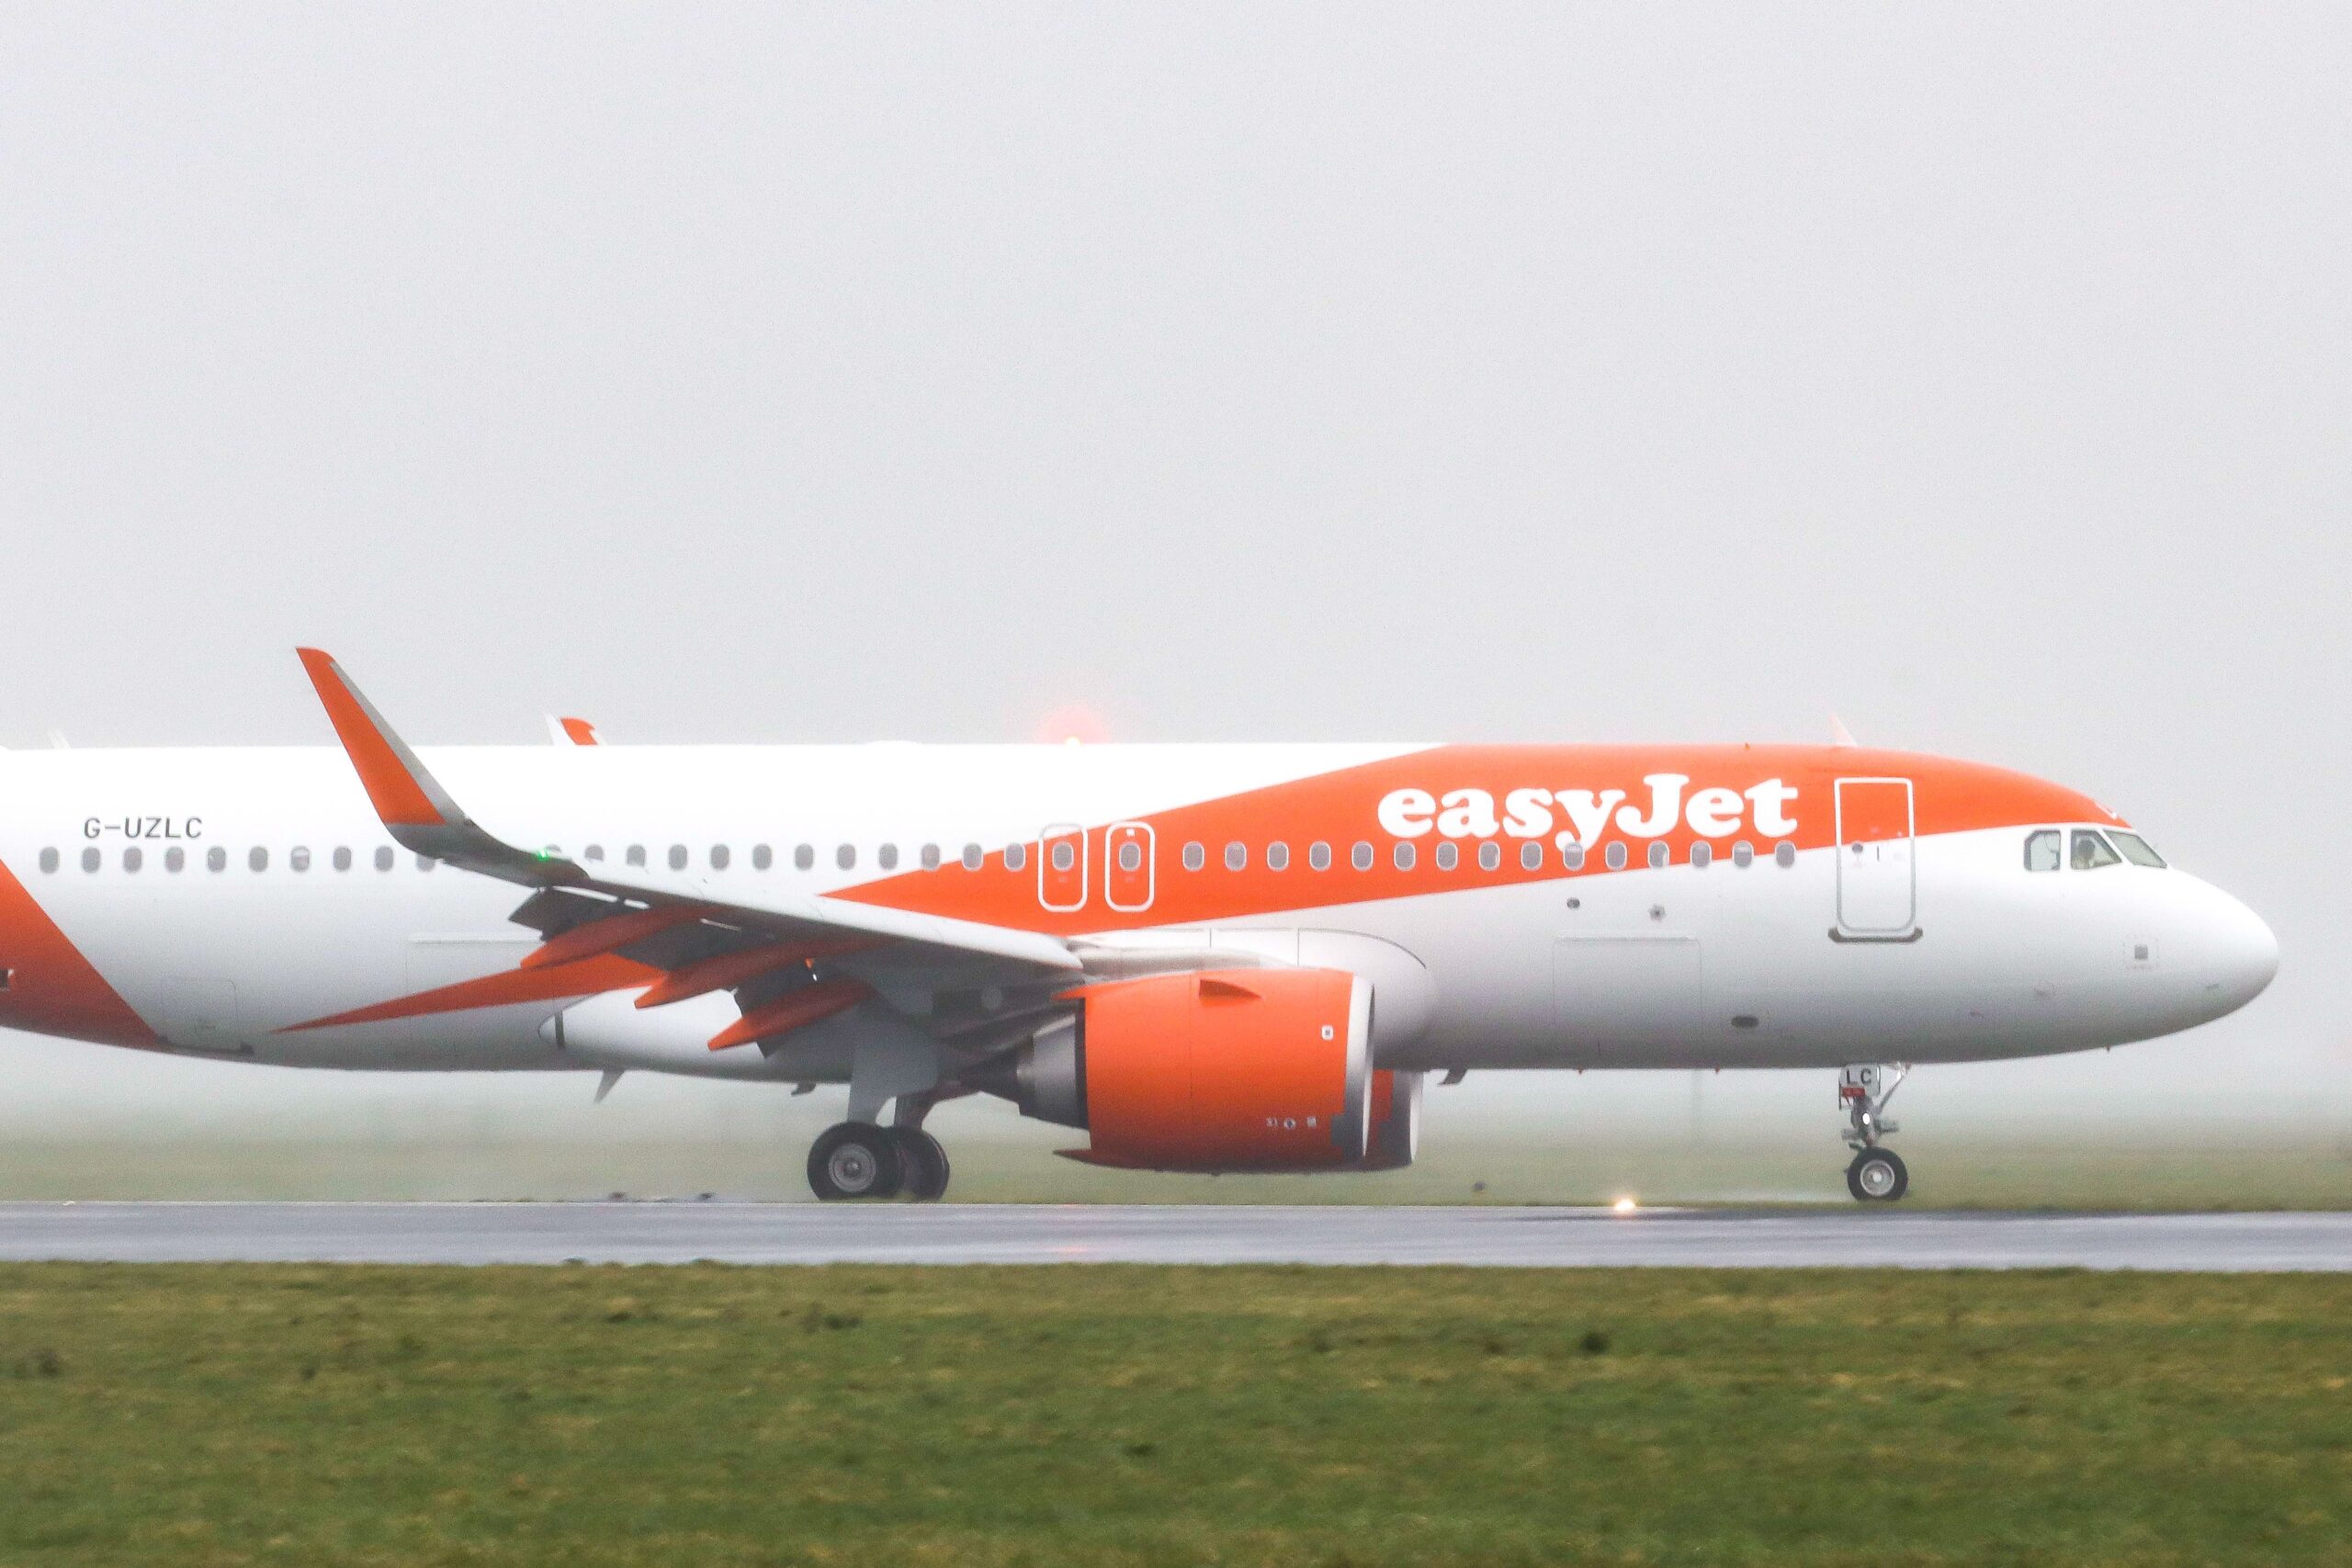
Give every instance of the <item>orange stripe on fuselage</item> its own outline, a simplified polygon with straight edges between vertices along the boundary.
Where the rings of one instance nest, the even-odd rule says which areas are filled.
[[[1008,872],[1001,851],[973,872],[955,861],[834,892],[836,898],[1063,935],[1154,926],[1190,925],[1301,909],[1609,873],[1603,856],[1611,840],[1628,844],[1628,870],[1642,870],[1650,842],[1667,843],[1674,864],[1687,864],[1693,842],[1709,841],[1721,855],[1744,838],[1762,855],[1784,840],[1808,851],[1837,841],[1836,779],[1892,776],[1914,781],[1915,832],[1923,836],[2008,826],[2080,821],[2121,822],[2079,792],[2007,770],[1928,756],[1851,748],[1771,746],[1612,747],[1443,746],[1131,818],[1154,829],[1155,896],[1147,910],[1116,911],[1103,898],[1107,822],[1086,832],[1087,897],[1081,908],[1061,912],[1045,908],[1039,893],[1040,846],[1030,843],[1023,870]],[[1420,789],[1439,799],[1458,789],[1484,792],[1500,818],[1511,790],[1620,792],[1637,812],[1652,799],[1645,779],[1659,774],[1685,775],[1683,799],[1710,787],[1745,793],[1775,778],[1798,792],[1784,807],[1793,830],[1760,832],[1753,807],[1744,808],[1740,829],[1719,837],[1697,833],[1685,815],[1657,837],[1633,837],[1616,827],[1616,806],[1577,872],[1566,871],[1555,840],[1566,814],[1549,808],[1544,832],[1525,838],[1505,831],[1453,838],[1433,829],[1419,837],[1414,868],[1398,870],[1393,854],[1399,839],[1381,827],[1379,803],[1397,789]],[[1502,846],[1501,866],[1491,872],[1477,867],[1478,845],[1489,839]],[[1202,843],[1207,863],[1199,873],[1182,869],[1182,845]],[[1375,848],[1372,869],[1353,870],[1348,853],[1361,840]],[[1455,870],[1438,869],[1432,851],[1450,840],[1461,852]],[[1289,868],[1269,870],[1264,849],[1273,841],[1289,847]],[[1522,869],[1520,846],[1532,840],[1545,849],[1539,870]],[[1331,847],[1330,869],[1312,871],[1307,850],[1318,840]],[[1223,851],[1236,841],[1248,850],[1246,869],[1227,872]]]
[[[568,964],[496,973],[347,1011],[288,1026],[277,1032],[391,1021],[426,1015],[592,995],[646,984],[661,976],[661,970],[616,954],[601,954]]]
[[[0,991],[0,1026],[113,1044],[160,1049],[164,1043],[96,970],[5,864],[0,864],[0,967],[8,971],[6,989]]]

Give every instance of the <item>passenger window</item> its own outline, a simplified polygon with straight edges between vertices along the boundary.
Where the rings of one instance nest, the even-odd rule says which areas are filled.
[[[1577,872],[1584,868],[1586,853],[1582,844],[1571,842],[1562,846],[1562,864],[1566,871]]]
[[[1026,844],[1020,841],[1008,845],[1003,852],[1004,866],[1010,872],[1020,873],[1025,867],[1026,854]]]
[[[1393,863],[1397,871],[1411,871],[1415,866],[1417,856],[1414,844],[1408,840],[1401,840],[1395,845],[1393,852]]]
[[[837,868],[843,870],[850,870],[854,868],[856,862],[856,851],[853,844],[844,843],[837,846],[836,858]]]
[[[752,853],[752,863],[754,869],[764,872],[773,868],[774,857],[772,847],[764,843],[754,844]]]
[[[1270,870],[1279,872],[1286,870],[1290,853],[1286,843],[1277,841],[1269,845],[1266,852],[1266,864]]]
[[[141,849],[133,846],[123,851],[122,866],[127,873],[135,873],[141,869],[143,863],[143,854]]]
[[[1118,849],[1117,862],[1120,871],[1133,873],[1140,870],[1142,862],[1141,844],[1132,841],[1121,843]]]
[[[1702,840],[1693,842],[1690,853],[1689,863],[1695,869],[1705,869],[1712,864],[1713,853],[1712,845]]]
[[[1501,862],[1501,846],[1491,840],[1480,844],[1478,855],[1479,866],[1483,871],[1493,872],[1499,869]]]
[[[217,846],[207,851],[206,864],[209,871],[217,873],[225,869],[227,855],[224,849]],[[390,851],[379,851],[379,855],[389,857]],[[388,858],[383,863],[389,864]]]
[[[709,864],[713,870],[724,870],[729,868],[731,861],[731,852],[729,847],[723,844],[710,846],[709,852]]]
[[[605,857],[602,845],[592,843],[585,848],[584,854],[585,860],[591,863],[601,863]]]
[[[1308,863],[1311,869],[1317,872],[1327,871],[1331,864],[1332,857],[1330,847],[1327,842],[1317,841],[1310,845],[1308,853]]]
[[[1074,868],[1075,861],[1075,851],[1072,842],[1067,839],[1061,839],[1051,845],[1051,859],[1053,869],[1058,872],[1068,872]]]
[[[1754,861],[1754,849],[1748,841],[1739,840],[1734,844],[1732,857],[1735,867],[1744,869],[1749,867]]]
[[[646,865],[646,852],[642,845],[631,844],[625,852],[625,861],[628,866],[641,868]]]
[[[964,848],[961,857],[961,863],[967,870],[975,871],[981,869],[985,862],[985,854],[981,846],[977,843],[967,843]]]
[[[255,873],[266,872],[269,863],[268,852],[266,848],[256,846],[249,852],[248,860],[249,868]],[[419,856],[420,863],[424,864],[424,857]]]
[[[804,843],[797,846],[794,852],[794,865],[797,870],[806,872],[813,869],[815,855],[814,847],[809,844]]]
[[[52,846],[42,850],[40,855],[40,867],[44,874],[52,874],[58,871],[61,863],[60,852]]]
[[[1438,843],[1434,857],[1438,869],[1451,871],[1456,868],[1459,859],[1458,846],[1450,840]]]
[[[1202,870],[1205,863],[1205,849],[1200,842],[1188,842],[1182,849],[1182,863],[1185,870],[1196,872]]]
[[[2055,829],[2043,829],[2030,833],[2024,842],[2024,868],[2030,873],[2054,873],[2060,869],[2062,835]]]
[[[420,853],[415,856],[416,869],[421,873],[428,874],[435,870],[437,862],[428,855]]]
[[[885,871],[896,870],[899,861],[899,851],[896,843],[886,843],[879,846],[877,852],[877,862],[879,868]]]
[[[1604,852],[1604,860],[1608,869],[1613,871],[1623,870],[1626,864],[1628,857],[1625,844],[1620,840],[1608,844]]]
[[[2107,836],[2129,862],[2136,865],[2152,868],[2164,868],[2167,863],[2138,834],[2119,829],[2110,829]]]
[[[289,856],[289,864],[291,869],[297,872],[307,872],[311,864],[311,853],[307,848],[298,846],[291,851]]]
[[[1776,864],[1782,868],[1790,868],[1795,866],[1797,856],[1797,850],[1793,842],[1784,840],[1775,846],[1773,858]]]
[[[936,869],[940,865],[942,859],[942,851],[937,843],[926,843],[921,848],[920,858],[922,866],[927,870]]]
[[[1654,840],[1647,850],[1647,863],[1653,869],[1664,868],[1669,864],[1671,857],[1670,846],[1663,840]]]
[[[82,852],[80,859],[82,867],[85,873],[95,873],[99,869],[101,862],[101,852],[95,848],[85,848]]]
[[[1521,867],[1525,872],[1535,872],[1542,870],[1544,860],[1544,851],[1540,842],[1530,840],[1522,844],[1520,856]]]
[[[164,858],[165,868],[168,872],[177,874],[185,868],[186,861],[186,852],[184,849],[175,846],[166,851]]]
[[[1351,863],[1354,869],[1360,872],[1366,872],[1372,869],[1374,863],[1375,852],[1374,846],[1368,841],[1357,841],[1351,850]]]
[[[339,847],[334,851],[333,861],[334,869],[340,872],[347,872],[352,868],[353,857],[351,850],[347,847]],[[172,869],[178,869],[175,865]]]
[[[2120,857],[2098,832],[2076,829],[2072,835],[2070,863],[2072,869],[2077,871],[2096,870],[2120,863]]]
[[[1238,872],[1246,868],[1248,862],[1248,852],[1246,846],[1238,841],[1230,841],[1223,852],[1225,868],[1231,872]]]

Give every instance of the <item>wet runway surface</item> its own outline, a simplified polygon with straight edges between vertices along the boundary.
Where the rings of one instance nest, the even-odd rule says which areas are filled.
[[[585,1262],[789,1264],[840,1262],[945,1264],[1072,1262],[1705,1267],[2070,1268],[2209,1271],[2352,1270],[2352,1213],[2124,1214],[1996,1213],[1862,1209],[1827,1211],[1651,1210],[1634,1214],[1569,1208],[908,1205],[852,1206],[683,1201],[550,1203],[223,1203],[109,1202],[0,1204],[0,1260],[179,1261],[316,1261],[469,1264]]]

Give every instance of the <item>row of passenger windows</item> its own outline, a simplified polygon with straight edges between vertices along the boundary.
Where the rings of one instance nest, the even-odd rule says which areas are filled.
[[[1049,864],[1058,873],[1074,870],[1078,854],[1073,839],[1054,840],[1048,847]],[[1225,845],[1221,862],[1227,871],[1243,872],[1251,863],[1251,847],[1238,840]],[[1277,840],[1263,847],[1262,863],[1271,871],[1283,872],[1292,864],[1291,846]],[[1373,870],[1379,857],[1373,842],[1358,840],[1349,852],[1348,863],[1359,872]],[[1504,846],[1490,840],[1477,845],[1476,863],[1483,871],[1498,871],[1503,863]],[[1118,845],[1116,859],[1122,872],[1141,871],[1143,846],[1132,840]],[[1517,858],[1521,870],[1543,870],[1546,852],[1539,841],[1521,843]],[[1453,841],[1441,841],[1432,857],[1438,870],[1453,871],[1461,863],[1461,847]],[[1401,840],[1392,847],[1391,862],[1397,870],[1413,870],[1419,862],[1417,845]],[[1317,872],[1331,869],[1333,847],[1319,840],[1306,847],[1306,863]],[[1189,872],[1204,871],[1208,861],[1205,846],[1196,841],[1183,845],[1181,863]],[[189,864],[189,850],[175,845],[157,855],[165,873],[180,873]],[[120,869],[136,874],[147,864],[148,851],[132,845],[120,851]],[[1673,863],[1672,851],[1665,841],[1652,841],[1645,853],[1646,865],[1661,869]],[[299,845],[287,852],[285,864],[294,872],[308,872],[314,863],[311,850]],[[202,851],[204,868],[216,874],[228,868],[231,852],[219,845]],[[1629,862],[1626,843],[1612,840],[1603,852],[1606,868],[1622,871]],[[1581,845],[1568,844],[1559,852],[1563,870],[1582,870],[1587,857]],[[1007,870],[1017,873],[1026,869],[1027,846],[1016,842],[1002,852]],[[979,844],[966,844],[957,861],[967,870],[981,870],[987,857]],[[857,846],[842,843],[833,852],[832,862],[841,870],[854,870],[859,861]],[[693,859],[686,846],[673,843],[666,852],[666,863],[673,871],[685,871]],[[256,846],[244,852],[244,864],[255,873],[271,867],[271,850]],[[390,872],[399,858],[391,846],[378,846],[370,857],[375,871]],[[771,846],[758,843],[748,854],[753,870],[770,870],[775,860]],[[816,866],[816,847],[803,843],[793,850],[793,866],[803,873]],[[900,864],[899,846],[885,843],[876,851],[876,863],[885,872]],[[354,850],[339,846],[328,852],[327,861],[338,873],[353,870]],[[1693,842],[1687,863],[1703,869],[1715,859],[1712,844]],[[729,846],[715,844],[707,853],[712,870],[727,870],[733,862]],[[917,854],[922,869],[937,869],[944,862],[939,845],[923,844]],[[1743,840],[1731,847],[1730,860],[1744,868],[1757,858],[1753,846]],[[54,874],[62,863],[59,850],[46,847],[38,856],[41,872]],[[649,855],[643,845],[629,845],[621,853],[626,866],[644,868]],[[1782,867],[1795,864],[1796,846],[1784,840],[1773,847],[1772,859]],[[99,848],[81,850],[78,862],[85,872],[97,872],[104,862]],[[2051,835],[2051,865],[2034,866],[2035,852],[2029,840],[2029,866],[2055,870],[2055,832]],[[582,858],[593,864],[606,859],[603,845],[590,845]],[[414,857],[418,870],[431,871],[436,863],[423,855]],[[2152,859],[2139,863],[2163,864],[2135,838],[2132,841]]]
[[[2090,871],[2124,863],[2160,869],[2167,864],[2142,836],[2130,831],[2045,829],[2030,832],[2024,842],[2024,864],[2029,872]],[[1078,860],[1075,839],[1064,837],[1047,845],[1048,862],[1057,872],[1072,872]],[[1229,872],[1245,872],[1252,862],[1252,847],[1237,840],[1223,846],[1221,863]],[[1283,872],[1293,863],[1290,845],[1277,840],[1265,845],[1261,859],[1267,870]],[[1504,845],[1489,840],[1476,845],[1476,864],[1482,871],[1496,872],[1503,865]],[[1530,840],[1518,846],[1518,865],[1530,873],[1544,869],[1547,853],[1540,842]],[[1356,841],[1348,852],[1348,863],[1358,872],[1371,871],[1379,856],[1371,841]],[[1143,846],[1130,840],[1116,846],[1118,869],[1132,874],[1142,870]],[[1311,870],[1329,871],[1335,861],[1332,845],[1319,841],[1308,845],[1304,858]],[[1432,858],[1437,870],[1453,871],[1461,863],[1461,846],[1449,840],[1436,844]],[[1391,850],[1391,862],[1397,870],[1414,870],[1419,855],[1415,842],[1399,840]],[[1206,869],[1208,850],[1199,841],[1183,845],[1180,862],[1188,873]],[[167,873],[181,873],[189,863],[187,848],[174,845],[155,856]],[[1645,864],[1662,869],[1674,863],[1670,845],[1656,840],[1646,847]],[[1628,846],[1622,840],[1608,843],[1601,858],[1610,871],[1626,868]],[[140,846],[121,850],[120,869],[133,874],[143,869],[150,854]],[[885,842],[874,853],[878,869],[891,872],[900,866],[899,846]],[[299,845],[287,852],[285,865],[297,873],[312,869],[313,852]],[[1690,845],[1687,863],[1702,870],[1716,859],[1713,846],[1702,840]],[[966,844],[956,860],[967,870],[981,870],[987,856],[979,843]],[[791,852],[794,868],[806,873],[816,867],[817,847],[801,843]],[[230,851],[212,845],[202,852],[205,869],[221,873],[230,863]],[[665,862],[673,871],[686,871],[693,858],[686,845],[673,844],[666,850]],[[753,870],[769,871],[776,859],[770,845],[756,844],[747,856]],[[1560,850],[1561,868],[1573,872],[1585,867],[1584,848],[1570,843]],[[832,863],[844,872],[858,865],[858,847],[844,843],[834,848]],[[249,870],[264,873],[271,866],[271,850],[254,846],[243,856]],[[391,846],[378,846],[369,857],[375,871],[390,872],[399,858]],[[1025,870],[1028,847],[1016,842],[1002,852],[1007,871]],[[328,851],[327,861],[339,873],[355,868],[355,852],[346,846]],[[1732,845],[1729,857],[1735,866],[1747,867],[1757,858],[1754,846],[1743,840]],[[944,862],[940,845],[926,842],[916,854],[922,869],[937,869]],[[724,844],[709,847],[707,863],[712,870],[727,870],[733,852]],[[1795,864],[1796,845],[1784,840],[1773,846],[1771,859],[1782,868]],[[630,844],[621,852],[624,864],[642,869],[649,863],[647,848]],[[41,872],[54,874],[63,863],[57,848],[44,848],[38,858]],[[78,862],[85,872],[97,872],[104,862],[99,848],[81,850]],[[603,845],[590,845],[582,857],[591,863],[605,860]],[[429,872],[436,863],[417,855],[417,869]]]
[[[2167,863],[2140,835],[2117,829],[2100,832],[2078,829],[2071,830],[2071,844],[2065,847],[2065,863],[2073,871],[2090,871],[2125,863],[2152,868],[2164,868]],[[2062,845],[2069,836],[2055,829],[2033,830],[2024,840],[2024,864],[2029,872],[2048,873],[2061,870]]]
[[[186,870],[189,863],[189,851],[175,845],[155,856],[164,870],[172,874]],[[149,856],[147,851],[134,845],[120,852],[120,867],[134,874],[145,868]],[[215,873],[226,870],[231,858],[229,850],[215,845],[203,851],[204,868]],[[288,852],[286,864],[296,872],[310,871],[314,861],[311,849],[298,846]],[[249,869],[255,872],[266,871],[271,863],[271,852],[263,846],[249,849],[243,859]],[[350,871],[355,863],[354,851],[347,847],[338,847],[330,852],[329,862],[336,871]],[[371,863],[379,872],[390,872],[396,863],[396,852],[390,846],[375,848]],[[42,873],[57,873],[62,862],[59,850],[45,847],[38,856]],[[104,856],[96,847],[82,850],[78,862],[85,872],[97,872],[101,867]],[[431,871],[437,863],[424,856],[416,856],[418,869]]]
[[[1490,873],[1501,869],[1505,852],[1502,844],[1489,840],[1476,846],[1477,868]],[[1225,845],[1221,861],[1226,870],[1238,873],[1250,867],[1250,846],[1235,840]],[[1436,869],[1452,872],[1461,864],[1462,846],[1448,840],[1436,844],[1432,857]],[[1517,857],[1521,869],[1532,872],[1544,869],[1546,857],[1543,844],[1532,840],[1520,844]],[[1379,858],[1374,843],[1357,840],[1349,852],[1349,865],[1360,872],[1372,870]],[[1391,862],[1397,870],[1413,870],[1419,863],[1419,847],[1411,840],[1397,840],[1391,849]],[[1283,872],[1291,864],[1291,847],[1278,840],[1264,847],[1263,864],[1271,871]],[[1307,846],[1306,863],[1315,871],[1329,870],[1333,861],[1332,846],[1319,841]],[[1199,872],[1206,867],[1206,847],[1196,841],[1184,844],[1181,861],[1186,871]],[[1628,846],[1623,840],[1608,843],[1601,858],[1609,870],[1624,870],[1629,859]],[[1646,865],[1662,869],[1673,863],[1672,846],[1654,840],[1645,852]],[[1703,870],[1716,858],[1713,845],[1702,840],[1691,844],[1687,863]],[[1563,870],[1583,870],[1587,855],[1582,846],[1569,843],[1559,850]],[[1741,840],[1731,847],[1732,863],[1744,868],[1753,863],[1757,854],[1751,843]],[[1796,857],[1795,844],[1784,841],[1774,846],[1771,858],[1781,867],[1793,866]],[[1121,870],[1139,869],[1141,847],[1131,843],[1120,846]],[[1069,870],[1068,841],[1055,843],[1057,870]]]

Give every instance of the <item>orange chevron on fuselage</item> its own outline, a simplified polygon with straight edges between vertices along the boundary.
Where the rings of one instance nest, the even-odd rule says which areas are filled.
[[[1724,852],[1743,839],[1761,853],[1786,840],[1804,852],[1838,841],[1834,781],[1873,776],[1911,780],[1917,836],[2046,821],[2122,822],[2081,793],[2004,769],[1921,755],[1849,748],[1772,746],[1442,746],[1111,823],[1071,826],[1072,872],[1094,885],[1068,897],[1045,897],[1052,843],[1035,843],[989,853],[977,874],[956,863],[900,874],[835,892],[831,897],[1066,936],[1159,925],[1182,925],[1609,872],[1608,843],[1664,844],[1668,863],[1688,863],[1695,843]],[[1157,866],[1148,901],[1125,908],[1099,893],[1113,861],[1114,830],[1126,825],[1148,829]],[[1450,869],[1424,847],[1400,864],[1398,843],[1455,843],[1458,860]],[[1490,869],[1475,852],[1485,841],[1510,846]],[[1191,872],[1182,860],[1185,845],[1200,845],[1203,865]],[[1371,846],[1371,864],[1360,868],[1350,859],[1358,843]],[[1531,842],[1544,852],[1532,867],[1521,856]],[[1282,845],[1286,864],[1270,864],[1267,846]],[[1329,850],[1328,866],[1311,863],[1315,844]],[[1227,867],[1228,847],[1239,846],[1240,867]]]
[[[89,962],[4,863],[0,865],[0,971],[6,982],[0,989],[0,1026],[107,1043],[151,1048],[162,1047],[163,1041]]]

